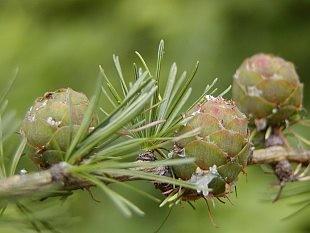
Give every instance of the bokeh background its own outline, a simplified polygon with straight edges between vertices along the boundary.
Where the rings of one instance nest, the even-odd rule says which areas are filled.
[[[193,84],[196,96],[203,90],[203,86],[216,78],[220,78],[217,87],[222,91],[230,84],[235,70],[245,58],[258,52],[273,53],[294,62],[301,79],[305,84],[305,107],[310,107],[310,64],[310,0],[292,0],[271,1],[257,0],[224,0],[220,1],[206,0],[187,1],[183,0],[159,0],[155,1],[133,0],[123,1],[103,0],[64,0],[60,1],[44,0],[0,0],[0,85],[3,86],[12,75],[16,67],[20,68],[18,79],[9,97],[11,109],[15,109],[20,119],[34,99],[47,91],[68,86],[91,95],[98,72],[98,65],[102,65],[110,76],[116,76],[112,60],[112,54],[119,54],[126,78],[132,78],[132,62],[138,62],[133,51],[138,50],[149,64],[154,67],[158,43],[162,38],[166,42],[164,70],[168,70],[173,61],[177,62],[180,71],[192,69],[197,59],[201,67]],[[231,196],[233,204],[217,204],[212,211],[219,228],[215,228],[210,222],[205,202],[196,202],[196,210],[185,204],[173,209],[170,216],[160,232],[164,233],[173,232],[227,232],[303,233],[310,232],[309,209],[288,220],[281,220],[297,209],[292,204],[290,199],[273,204],[265,200],[266,193],[270,193],[274,178],[265,174],[259,167],[250,167],[247,177],[241,176],[238,185],[238,197]],[[145,217],[124,218],[103,194],[95,190],[94,195],[101,203],[93,201],[87,192],[79,192],[68,201],[68,213],[77,217],[76,221],[63,228],[64,232],[74,233],[131,232],[154,232],[164,219],[168,212],[168,208],[158,208],[156,203],[114,186],[136,203],[147,213]],[[138,182],[137,186],[160,197],[159,193],[153,190],[152,185],[144,182]],[[301,133],[310,136],[306,129],[300,129]],[[12,232],[8,229],[0,229],[0,233]]]

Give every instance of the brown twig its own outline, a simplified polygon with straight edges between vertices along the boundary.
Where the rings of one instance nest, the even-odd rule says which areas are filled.
[[[297,163],[308,164],[310,163],[310,151],[295,149],[291,149],[285,148],[281,146],[274,146],[265,149],[261,149],[255,150],[251,156],[250,156],[248,164],[268,164],[281,161],[286,159],[287,160],[291,162]]]
[[[0,180],[0,199],[13,199],[19,197],[24,197],[42,193],[60,190],[64,191],[88,188],[92,186],[92,184],[83,180],[73,177],[70,173],[70,165],[66,163],[62,162],[51,167],[50,169],[38,172],[22,175],[16,175]],[[310,164],[310,151],[305,151],[294,149],[289,149],[279,146],[275,146],[264,149],[255,150],[249,159],[249,165],[258,164],[268,164],[284,160],[285,159],[291,162],[306,164]],[[138,178],[122,176],[120,177],[115,177],[113,178],[124,182]],[[157,169],[147,171],[153,173]]]

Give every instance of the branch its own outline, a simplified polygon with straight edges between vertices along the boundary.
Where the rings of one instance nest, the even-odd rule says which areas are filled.
[[[254,151],[252,155],[253,156],[250,156],[248,164],[267,164],[281,161],[282,160],[287,160],[290,162],[300,163],[305,164],[309,164],[310,162],[310,151],[308,150],[289,149],[284,147],[278,146],[274,146],[264,149],[259,149]]]
[[[25,175],[16,175],[0,180],[0,199],[13,199],[19,197],[31,196],[31,195],[60,190],[74,190],[92,187],[92,184],[76,178],[70,175],[70,165],[64,162],[56,164],[47,170]],[[249,160],[249,165],[260,164],[267,164],[280,161],[285,159],[291,162],[294,162],[306,164],[310,164],[310,151],[305,151],[293,149],[288,149],[279,146],[275,146],[264,149],[255,150]],[[121,176],[123,177],[113,177],[120,181],[134,180],[132,177]],[[153,174],[155,170],[149,170]]]
[[[56,164],[49,169],[42,171],[24,175],[16,175],[0,180],[0,198],[11,199],[22,196],[26,196],[40,193],[48,192],[61,189],[66,190],[72,190],[80,188],[86,187],[85,182],[79,181],[76,179],[71,178],[68,171],[71,165],[63,162],[63,163]]]
[[[15,199],[21,197],[32,196],[46,194],[59,191],[70,191],[80,189],[87,189],[95,185],[89,182],[73,176],[70,172],[71,165],[65,162],[61,162],[52,166],[51,168],[46,170],[24,175],[16,175],[0,180],[0,199]],[[117,176],[112,178],[121,182],[136,180],[139,180],[139,178],[126,176]],[[156,168],[152,168],[140,169],[142,170],[159,176],[162,172],[161,167]]]

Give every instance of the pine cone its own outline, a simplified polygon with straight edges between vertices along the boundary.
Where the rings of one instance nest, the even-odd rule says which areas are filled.
[[[47,92],[44,96],[37,99],[34,104],[27,113],[22,123],[21,131],[27,139],[28,145],[36,151],[32,158],[36,163],[42,167],[48,167],[52,164],[63,160],[63,156],[82,121],[86,110],[89,104],[88,98],[82,93],[77,92],[69,88],[65,89],[61,89],[54,92]],[[93,116],[93,120],[89,127],[94,127],[97,123],[97,118]]]
[[[212,189],[211,194],[215,196],[219,196],[225,194],[226,188],[236,181],[239,173],[245,168],[250,151],[249,135],[247,125],[248,121],[245,115],[241,113],[232,101],[227,101],[220,97],[216,98],[209,96],[207,102],[200,104],[190,113],[191,117],[187,123],[177,134],[182,134],[196,128],[200,127],[200,131],[199,135],[179,141],[175,146],[174,155],[181,157],[195,157],[195,163],[176,166],[173,169],[176,176],[184,180],[189,180],[203,186],[201,192],[206,196],[209,192],[206,188]]]
[[[299,112],[302,107],[303,85],[300,81],[293,64],[279,57],[263,54],[257,54],[245,60],[236,72],[234,76],[233,87],[233,98],[241,110],[248,115],[252,122],[254,122],[254,120],[265,119],[268,125],[281,125]]]

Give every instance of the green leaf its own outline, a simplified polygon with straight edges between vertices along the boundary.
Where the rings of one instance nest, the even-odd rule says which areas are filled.
[[[160,205],[159,207],[162,207],[166,205],[167,203],[176,201],[177,200],[184,194],[185,190],[184,189],[180,189],[176,192],[172,192],[169,196],[168,195],[165,199]]]
[[[126,98],[131,98],[131,96],[136,94],[138,89],[139,90],[140,90],[145,87],[145,86],[151,79],[147,72],[146,71],[144,72],[140,75],[139,74],[138,78],[131,87],[127,94]]]
[[[2,117],[0,114],[0,172],[1,178],[7,177],[6,176],[6,172],[5,161],[3,147],[3,130],[2,121]]]
[[[89,126],[92,120],[93,120],[93,116],[96,106],[97,106],[100,95],[101,87],[101,79],[98,79],[98,80],[95,93],[91,100],[90,101],[89,105],[86,111],[83,119],[81,124],[68,149],[65,156],[65,161],[69,161],[73,162],[75,161],[70,160],[70,156],[71,156],[78,143],[84,138],[87,133],[88,135]]]
[[[160,202],[160,199],[159,199],[152,195],[148,193],[143,191],[140,189],[136,188],[131,185],[128,184],[124,182],[119,181],[115,179],[101,176],[98,178],[104,181],[112,183],[116,183],[121,186],[125,186],[124,187],[129,189],[135,192],[152,200],[156,202]]]
[[[105,139],[106,139],[115,133],[121,128],[129,122],[141,111],[145,104],[153,94],[158,87],[153,87],[148,93],[144,93],[139,96],[133,103],[129,105],[117,114],[114,118],[110,119],[105,126],[99,128],[97,127],[94,131],[90,133],[88,137],[82,142],[80,146],[72,156],[70,160],[71,163],[78,160],[87,152],[93,148],[99,143]]]
[[[167,120],[163,127],[162,131],[166,131],[173,123],[176,123],[176,117],[181,115],[181,111],[184,106],[188,100],[191,94],[192,90],[190,87],[186,92],[185,94],[180,100],[171,112],[170,115]]]
[[[0,96],[0,105],[2,105],[6,98],[12,87],[15,82],[19,72],[19,68],[16,68],[13,76],[9,81],[8,85],[7,85],[3,91]]]
[[[157,120],[159,121],[154,121],[150,123],[144,125],[138,128],[132,128],[126,131],[129,133],[133,133],[146,130],[155,126],[162,124],[166,122],[166,120]]]
[[[26,145],[27,144],[27,140],[24,136],[21,141],[20,144],[13,157],[10,169],[10,171],[9,175],[14,175],[19,161]]]
[[[167,82],[167,84],[163,98],[164,102],[160,105],[158,115],[158,120],[166,119],[164,118],[167,116],[167,112],[169,107],[170,98],[172,93],[174,84],[175,82],[177,71],[177,67],[175,63],[173,63],[173,65],[171,67]],[[162,126],[158,126],[156,129],[156,134],[158,133],[161,127]]]
[[[222,97],[230,91],[232,87],[232,85],[228,85],[230,86],[227,88],[225,89],[227,90],[225,90],[217,96]]]
[[[8,104],[8,100],[4,100],[2,104],[1,102],[0,113],[0,115],[4,115],[2,114],[4,113],[6,109]]]
[[[164,52],[164,40],[161,40],[159,44],[158,51],[157,59],[156,70],[156,80],[159,80],[160,76],[161,67],[161,63],[163,58]]]
[[[77,175],[93,183],[94,184],[107,194],[115,204],[122,212],[126,217],[130,217],[132,215],[131,210],[135,212],[136,214],[140,215],[144,215],[144,212],[131,202],[125,198],[109,188],[97,178],[94,176],[90,175],[86,173],[80,173]]]
[[[128,95],[126,97],[121,104],[119,104],[107,118],[102,122],[91,132],[89,136],[93,134],[98,130],[102,128],[108,124],[111,123],[112,119],[118,114],[120,114],[120,113],[125,106],[130,103],[133,104],[131,101],[136,101],[138,93],[140,93],[140,97],[143,94],[148,93],[151,91],[154,86],[154,80],[152,80],[148,79],[138,87],[136,87],[136,83],[132,88],[136,90],[133,92],[129,91]]]
[[[135,53],[138,57],[142,63],[144,67],[150,76],[152,76],[150,71],[145,61],[139,52],[135,51]]]
[[[108,93],[102,85],[102,89],[101,89],[103,94],[107,97],[106,98],[111,104],[114,108],[116,108],[118,103],[115,103],[114,99],[113,101],[112,99]]]
[[[203,94],[193,102],[193,103],[188,109],[190,110],[191,109],[204,99],[206,96],[216,83],[218,79],[214,79],[212,83],[210,84],[212,85],[207,85]]]
[[[128,90],[128,89],[125,81],[123,75],[121,67],[119,60],[119,57],[115,55],[113,55],[113,57],[114,63],[118,73],[121,83],[122,90],[125,98],[126,94],[127,96]]]
[[[118,103],[120,103],[122,99],[121,98],[118,94],[118,93],[111,82],[110,81],[104,71],[102,67],[100,66],[99,65],[100,72],[101,74],[104,78],[106,82],[107,86],[108,87],[110,92],[113,96],[117,102]]]
[[[286,220],[296,216],[296,215],[300,213],[306,209],[310,207],[310,201],[304,205],[296,211],[292,213],[281,220]]]
[[[106,168],[107,169],[102,169],[103,172],[106,173],[113,175],[126,176],[131,176],[136,178],[140,178],[145,180],[149,180],[158,182],[167,183],[179,186],[186,188],[189,188],[195,190],[197,188],[195,184],[192,184],[188,182],[172,178],[164,176],[157,175],[141,171],[131,170],[126,169],[122,169]]]
[[[151,140],[147,138],[139,138],[137,139],[129,139],[123,142],[118,143],[109,147],[108,147],[96,152],[91,160],[93,161],[91,162],[98,161],[99,161],[107,157],[112,156],[120,156],[124,154],[125,153],[129,152],[133,149],[139,148],[139,145],[144,142],[147,141]]]
[[[310,140],[307,139],[297,133],[293,131],[291,131],[294,136],[299,140],[305,144],[305,145],[310,146]]]
[[[184,95],[187,91],[198,70],[199,65],[199,61],[197,61],[196,65],[193,71],[191,76],[187,77],[186,72],[183,72],[174,89],[174,92],[172,96],[173,96],[174,100],[171,106],[172,106],[172,109],[177,105],[180,100]]]
[[[158,167],[163,166],[173,166],[191,163],[196,160],[194,158],[190,158],[182,159],[184,158],[180,159],[173,159],[159,160],[152,162],[140,162],[142,161],[136,162],[138,161],[132,162],[123,162],[107,161],[100,163],[89,163],[78,166],[72,167],[70,171],[77,172],[81,171],[86,172],[84,171],[91,172],[98,172],[103,170],[104,169],[115,168],[120,169],[118,168],[125,169],[141,169]]]

